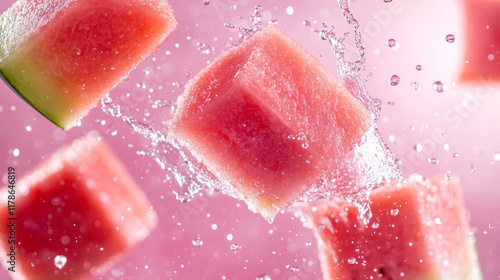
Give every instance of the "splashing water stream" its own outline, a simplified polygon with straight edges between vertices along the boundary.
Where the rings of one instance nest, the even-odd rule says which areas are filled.
[[[379,136],[377,129],[377,121],[380,114],[381,106],[380,100],[371,98],[365,86],[366,81],[370,78],[371,73],[363,77],[364,66],[366,53],[362,43],[360,26],[358,22],[350,11],[346,0],[337,0],[347,23],[351,25],[354,30],[354,46],[358,54],[358,60],[351,62],[346,60],[346,40],[350,33],[345,33],[337,37],[333,26],[329,27],[323,22],[322,28],[313,30],[318,33],[321,40],[328,41],[337,61],[338,76],[343,85],[359,100],[363,103],[372,114],[373,118],[373,126],[362,139],[361,143],[341,161],[338,168],[333,172],[325,174],[321,184],[313,188],[298,200],[303,201],[308,201],[320,198],[334,196],[341,197],[358,206],[361,218],[367,224],[371,215],[368,198],[370,191],[391,179],[401,180],[402,176],[395,163],[394,156]],[[120,105],[115,103],[108,95],[102,99],[101,104],[104,112],[125,122],[136,132],[142,135],[151,142],[149,147],[137,153],[151,157],[167,172],[166,176],[167,180],[175,180],[181,189],[172,191],[179,202],[189,202],[195,194],[205,187],[212,188],[228,195],[232,195],[231,190],[207,171],[188,151],[184,149],[173,139],[167,139],[168,121],[165,128],[157,129],[146,123],[138,121],[132,117],[123,113]],[[239,32],[239,41],[227,45],[233,48],[263,29],[261,12],[262,8],[259,4],[254,10],[250,17],[251,27],[237,27],[230,23],[223,23],[228,28],[236,28]],[[152,104],[152,109],[166,107],[175,108],[176,102],[161,100],[157,100]],[[271,20],[269,24],[276,24],[276,20]]]

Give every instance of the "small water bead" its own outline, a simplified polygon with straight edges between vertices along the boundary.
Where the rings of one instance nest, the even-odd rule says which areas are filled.
[[[287,265],[287,268],[289,268],[291,272],[295,273],[300,271],[300,268],[299,267],[294,265],[292,266]]]
[[[239,248],[240,250],[240,246],[237,244],[232,244],[230,247],[230,249],[234,252],[236,252]]]
[[[489,54],[487,57],[489,61],[493,61],[495,58],[494,54]]]
[[[417,71],[421,71],[422,70],[422,66],[420,65],[416,65],[416,69]]]
[[[435,81],[433,85],[433,89],[437,91],[439,93],[441,93],[445,91],[447,87],[442,81]]]
[[[269,275],[265,274],[261,274],[257,276],[256,279],[257,280],[271,280],[271,277]]]
[[[391,0],[383,0],[385,3],[389,3],[393,1]]]
[[[325,228],[325,225],[319,225],[319,229],[322,230],[326,229]]]
[[[356,263],[356,259],[353,257],[352,257],[348,259],[348,263],[351,264],[355,264]]]
[[[372,224],[372,228],[376,229],[379,228],[379,223],[375,222]]]
[[[287,8],[286,6],[286,12],[288,15],[292,15],[294,12],[294,8],[292,6],[288,6]]]
[[[446,41],[449,43],[453,43],[455,40],[455,36],[453,34],[450,34],[446,35]]]
[[[197,239],[192,240],[192,244],[197,247],[199,247],[203,245],[203,241],[199,238],[201,237],[197,237]]]
[[[58,269],[62,269],[66,264],[67,262],[67,258],[63,255],[57,255],[54,259],[54,264]]]
[[[495,153],[493,157],[495,161],[500,161],[500,153]]]
[[[303,20],[302,24],[303,22],[303,25],[307,26],[311,26],[311,25],[310,21],[306,20]]]
[[[428,158],[428,162],[431,164],[436,164],[440,161],[436,158]]]
[[[210,0],[203,0],[203,4],[205,5],[209,5],[210,4]]]
[[[415,82],[417,81],[411,83],[412,88],[416,91],[421,91],[421,87],[419,83],[420,82]]]
[[[390,84],[391,86],[395,86],[399,84],[400,82],[400,77],[398,75],[395,75],[391,76],[390,80]]]
[[[399,43],[394,39],[389,39],[388,41],[388,45],[389,47],[395,49],[396,51],[399,47]]]

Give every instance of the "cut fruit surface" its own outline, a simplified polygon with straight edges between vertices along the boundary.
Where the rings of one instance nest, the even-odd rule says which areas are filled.
[[[443,176],[425,179],[419,175],[412,175],[404,183],[394,183],[374,190],[370,196],[372,216],[368,225],[363,224],[358,218],[358,210],[354,205],[340,199],[330,200],[319,200],[301,207],[317,237],[324,279],[376,279],[441,280],[450,279],[477,280],[482,279],[478,263],[476,250],[472,240],[461,190],[458,180],[454,175],[450,181]]]
[[[9,272],[14,279],[88,279],[100,267],[108,267],[116,262],[122,254],[147,237],[157,224],[157,217],[148,200],[120,161],[108,147],[92,133],[70,145],[59,150],[37,168],[17,181],[14,216],[16,225],[15,244],[9,244],[10,228],[0,227],[1,248],[8,253],[12,250],[9,246],[15,246],[16,262],[16,272]],[[9,187],[0,190],[2,202],[0,209],[0,217],[6,222],[8,217],[7,200]]]
[[[147,55],[156,50],[165,37],[175,29],[177,24],[171,9],[165,0],[19,0],[0,17],[0,72],[3,77],[18,94],[49,120],[63,129],[70,129],[93,108],[97,105],[98,100],[111,90],[135,68]]]
[[[500,19],[498,16],[500,13],[500,1],[492,0],[464,0],[464,10],[466,18],[466,50],[463,69],[461,75],[461,80],[482,82],[489,81],[500,81]]]
[[[169,135],[186,147],[200,160],[225,184],[230,186],[237,197],[244,200],[252,211],[258,212],[267,220],[286,207],[318,182],[324,174],[333,171],[344,155],[354,147],[372,124],[372,117],[368,110],[346,89],[313,57],[289,37],[274,26],[270,26],[218,58],[188,83],[169,128]]]

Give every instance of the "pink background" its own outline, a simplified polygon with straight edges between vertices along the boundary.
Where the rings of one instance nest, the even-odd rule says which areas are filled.
[[[382,136],[401,162],[401,168],[405,176],[413,172],[429,175],[450,171],[461,179],[485,279],[500,279],[500,206],[499,200],[500,162],[493,157],[500,152],[500,86],[494,83],[464,83],[456,79],[463,61],[463,45],[466,39],[463,30],[463,13],[459,1],[395,0],[388,4],[381,0],[364,1],[359,0],[351,2],[351,8],[363,28],[364,44],[367,50],[367,67],[374,75],[367,85],[371,94],[384,101],[379,126]],[[314,236],[290,211],[279,215],[271,225],[247,209],[244,203],[219,194],[198,196],[190,203],[179,203],[171,192],[180,188],[173,183],[163,183],[166,174],[152,158],[138,155],[137,151],[145,149],[150,141],[132,130],[119,119],[108,116],[98,107],[79,126],[65,133],[40,115],[2,83],[0,89],[0,175],[5,185],[7,166],[14,166],[19,176],[31,169],[52,151],[91,130],[97,130],[113,147],[152,202],[160,218],[159,226],[150,237],[110,270],[101,272],[95,279],[252,279],[265,273],[273,279],[321,279]],[[175,85],[187,82],[187,71],[193,76],[224,50],[231,37],[237,41],[237,32],[224,26],[225,22],[248,27],[248,18],[255,5],[262,4],[264,23],[276,18],[279,27],[300,43],[335,74],[336,61],[327,43],[302,22],[307,19],[315,29],[323,22],[336,26],[338,33],[352,31],[344,22],[335,1],[261,0],[212,0],[208,6],[201,0],[170,0],[180,25],[155,52],[131,74],[130,78],[111,92],[111,97],[122,106],[125,113],[161,129],[162,122],[170,118],[169,108],[151,109],[154,100],[173,100],[182,93],[182,88]],[[447,91],[438,94],[431,86],[438,79],[447,85]],[[215,53],[204,54],[198,49],[197,42],[214,46]],[[400,85],[390,86],[389,79],[394,73],[401,77]],[[388,48],[387,40],[395,38],[399,44],[399,50]],[[15,0],[1,0],[0,11],[6,10]],[[446,43],[445,36],[451,33],[455,35],[455,43]],[[412,90],[411,82],[420,82],[421,91]],[[197,247],[191,242],[199,237],[203,244]],[[438,158],[438,164],[430,164],[428,158]],[[232,243],[240,246],[236,252],[230,249]],[[7,279],[7,273],[1,270],[0,279]],[[424,68],[420,71],[414,70],[417,63]],[[421,151],[414,150],[417,144],[423,145]],[[20,155],[13,156],[16,148]],[[293,266],[300,269],[292,272]]]

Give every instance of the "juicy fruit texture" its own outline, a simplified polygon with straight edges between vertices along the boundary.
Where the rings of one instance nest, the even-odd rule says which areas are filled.
[[[86,279],[100,267],[113,265],[122,254],[147,237],[157,224],[157,216],[147,200],[123,165],[108,147],[94,135],[90,134],[86,137],[75,141],[72,145],[62,148],[35,170],[17,181],[15,205],[16,227],[16,272],[9,274],[15,279]],[[10,231],[9,227],[0,227],[0,247],[8,253],[11,245],[7,242]],[[7,201],[1,201],[0,218],[7,222]],[[2,200],[6,200],[8,188],[0,190]],[[57,262],[64,257],[68,260],[64,263]]]
[[[230,50],[218,58],[188,83],[169,128],[169,133],[206,165],[223,183],[230,185],[235,195],[246,202],[251,210],[268,219],[286,207],[318,182],[325,173],[333,170],[339,160],[359,142],[372,123],[372,116],[364,106],[359,102],[315,59],[290,38],[274,26],[269,26],[237,47]]]
[[[466,48],[465,61],[461,77],[462,80],[483,82],[486,81],[500,81],[500,20],[498,16],[500,13],[500,2],[496,0],[464,0],[464,9],[466,16]]]
[[[438,178],[425,179],[418,175],[412,175],[403,183],[394,183],[375,190],[370,194],[372,217],[368,225],[364,225],[358,218],[358,210],[354,205],[341,200],[320,200],[303,207],[318,240],[321,264],[325,279],[390,279],[425,280],[463,279],[478,280],[482,278],[477,261],[477,254],[471,238],[464,202],[458,180],[454,177],[449,181],[442,176]]]
[[[93,108],[97,105],[98,100],[111,90],[135,68],[147,55],[156,50],[165,37],[175,29],[177,24],[171,9],[165,0],[19,0],[0,17],[0,73],[17,93],[43,115],[55,124],[64,129],[70,129]]]

